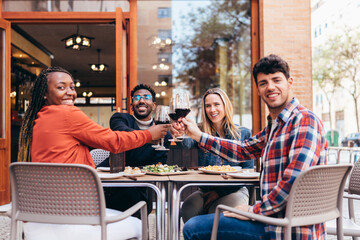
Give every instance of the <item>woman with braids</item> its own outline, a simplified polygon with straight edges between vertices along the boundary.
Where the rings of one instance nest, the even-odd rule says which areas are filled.
[[[165,135],[167,131],[167,125],[155,125],[146,130],[127,132],[113,131],[108,128],[104,128],[94,122],[75,106],[74,102],[77,96],[73,79],[69,72],[59,67],[50,67],[39,74],[32,89],[30,104],[25,114],[25,118],[22,124],[19,141],[19,146],[18,161],[46,162],[61,163],[78,163],[96,167],[88,150],[88,146],[95,148],[100,148],[114,153],[118,153],[139,147],[153,140],[159,139]]]
[[[201,124],[201,129],[206,133],[215,136],[227,139],[242,140],[249,138],[251,136],[250,130],[244,127],[240,127],[235,125],[232,119],[233,113],[233,107],[226,93],[222,90],[218,88],[213,88],[206,91],[202,99],[202,107],[201,114],[203,122]],[[181,214],[184,222],[186,222],[192,217],[203,214],[214,213],[217,205],[222,204],[235,207],[240,204],[248,204],[249,196],[248,189],[244,187],[202,187],[185,199],[181,209]],[[250,161],[238,163],[229,162],[220,158],[218,155],[214,155],[207,151],[199,148],[198,153],[199,153],[198,166],[219,165],[241,166],[243,168],[254,168],[254,162]],[[182,145],[188,148],[198,145],[195,141],[187,137],[182,143]],[[180,130],[178,125],[174,124],[175,130]]]

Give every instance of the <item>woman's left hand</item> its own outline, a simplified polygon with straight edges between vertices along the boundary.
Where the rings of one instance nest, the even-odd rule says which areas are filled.
[[[223,212],[223,213],[225,217],[231,217],[236,218],[242,220],[250,220],[249,218],[232,212],[226,211]],[[249,205],[239,205],[234,208],[247,212],[249,212],[249,210],[251,206]]]

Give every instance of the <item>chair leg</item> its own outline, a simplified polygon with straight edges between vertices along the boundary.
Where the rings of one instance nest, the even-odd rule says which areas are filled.
[[[12,219],[11,217],[11,223],[10,227],[11,225],[10,238],[12,240],[16,240],[17,238],[17,227],[18,221],[14,220],[14,216]]]
[[[107,240],[107,224],[101,224],[101,239],[103,240]]]
[[[287,226],[289,227],[283,227],[284,229],[284,240],[291,240],[291,233],[292,229],[291,226]]]
[[[218,207],[217,207],[215,211],[213,226],[212,230],[211,239],[212,240],[216,240],[217,238],[218,224],[219,226],[220,211]]]
[[[340,215],[336,220],[336,226],[337,240],[343,240],[343,223],[342,214],[340,214]]]
[[[146,204],[141,208],[140,217],[141,215],[142,229],[142,239],[144,240],[148,240],[149,235],[148,226],[148,219],[147,210],[147,206]]]

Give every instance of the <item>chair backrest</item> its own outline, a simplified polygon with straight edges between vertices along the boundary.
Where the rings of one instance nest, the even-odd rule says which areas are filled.
[[[105,210],[105,202],[101,182],[95,170],[89,166],[77,164],[32,163],[18,162],[11,164],[9,168],[11,181],[12,207],[12,218],[16,218],[16,220],[46,223],[71,224],[104,224]]]
[[[299,174],[299,175],[294,182],[290,192],[285,215],[289,219],[291,226],[297,226],[310,225],[324,222],[341,216],[342,200],[345,183],[348,175],[352,168],[352,164],[343,164],[341,165],[315,166],[307,169]]]
[[[350,194],[355,194],[360,195],[360,159],[355,162],[355,163],[352,171],[350,177],[348,190]]]
[[[102,149],[94,149],[90,151],[90,153],[94,162],[96,166],[100,164],[103,161],[110,156],[110,152]]]

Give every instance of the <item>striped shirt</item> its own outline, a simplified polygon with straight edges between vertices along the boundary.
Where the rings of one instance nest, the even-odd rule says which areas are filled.
[[[217,138],[203,133],[200,140],[199,146],[212,152],[219,155],[226,160],[235,162],[262,157],[265,147],[268,153],[264,156],[263,163],[263,175],[261,183],[261,201],[250,208],[250,212],[274,217],[283,216],[289,192],[294,181],[300,172],[310,166],[326,164],[327,160],[326,158],[327,142],[324,128],[321,122],[314,113],[302,106],[296,98],[293,98],[291,102],[286,106],[278,116],[276,120],[278,123],[270,140],[268,139],[271,127],[271,119],[268,115],[268,125],[260,132],[256,135],[244,141],[234,141]],[[306,226],[293,228],[292,235],[292,239],[325,239],[325,228],[324,224]],[[270,232],[271,239],[283,239],[282,227],[268,225],[265,230]]]

